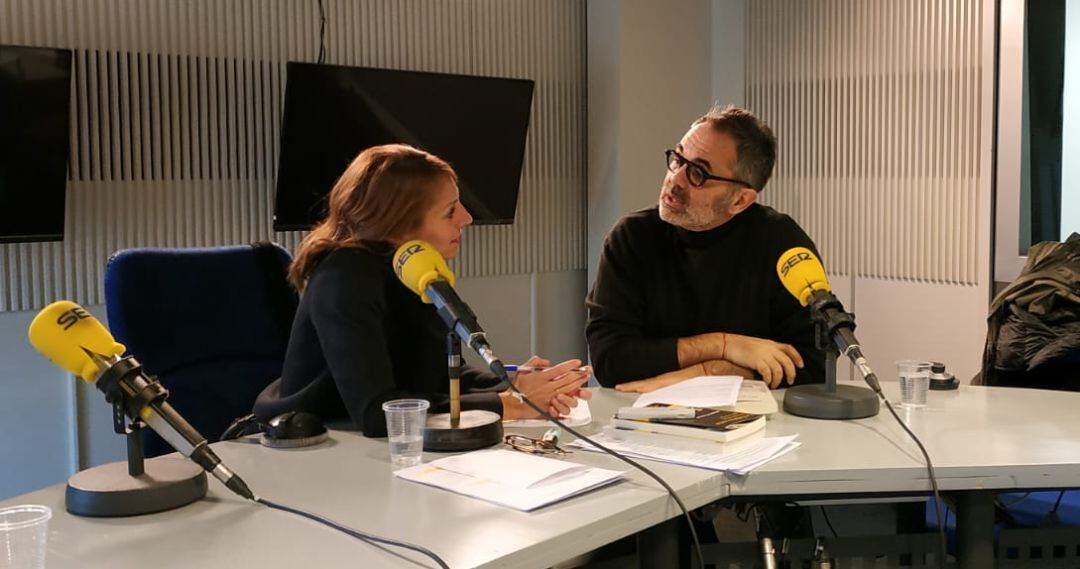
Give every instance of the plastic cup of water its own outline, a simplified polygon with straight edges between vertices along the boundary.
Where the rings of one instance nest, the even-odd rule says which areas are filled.
[[[421,462],[424,430],[426,423],[427,414],[430,404],[427,400],[417,399],[399,399],[383,403],[383,409],[386,417],[392,469],[396,470],[417,465]]]
[[[902,360],[896,362],[901,394],[901,406],[916,408],[925,407],[930,379],[931,362],[918,360]]]
[[[21,505],[12,507],[0,508],[0,569],[43,569],[45,565],[48,522],[52,515],[50,507],[38,505]]]

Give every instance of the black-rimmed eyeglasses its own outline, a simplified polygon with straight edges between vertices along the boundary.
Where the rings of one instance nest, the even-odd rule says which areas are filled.
[[[690,184],[695,187],[702,187],[708,180],[714,180],[738,184],[749,188],[753,187],[749,184],[741,180],[713,175],[702,166],[689,160],[674,149],[667,149],[665,153],[667,169],[672,173],[676,173],[681,167],[686,166],[686,177]]]

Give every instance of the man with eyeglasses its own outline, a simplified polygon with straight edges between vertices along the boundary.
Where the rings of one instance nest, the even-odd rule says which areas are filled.
[[[634,212],[619,221],[606,238],[596,279],[586,302],[589,312],[586,333],[596,377],[601,384],[624,391],[646,392],[700,375],[735,375],[763,379],[772,389],[787,384],[824,381],[823,354],[814,345],[809,313],[783,287],[776,274],[776,263],[782,252],[799,245],[817,251],[809,236],[790,217],[755,202],[774,169],[776,140],[768,126],[746,109],[714,108],[695,121],[676,147],[665,152],[667,170],[656,207]]]

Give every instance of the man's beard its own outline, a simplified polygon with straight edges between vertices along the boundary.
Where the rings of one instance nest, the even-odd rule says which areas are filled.
[[[727,222],[732,217],[726,213],[734,197],[730,191],[714,199],[708,208],[699,207],[695,209],[690,204],[686,189],[679,186],[674,186],[667,192],[683,205],[684,209],[680,211],[669,209],[663,202],[663,191],[659,201],[659,214],[663,221],[690,231],[702,231],[714,228]]]

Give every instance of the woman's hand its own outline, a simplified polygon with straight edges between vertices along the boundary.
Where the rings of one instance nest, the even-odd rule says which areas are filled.
[[[770,388],[778,388],[786,378],[788,385],[793,384],[796,374],[796,369],[804,366],[803,360],[795,348],[790,345],[765,339],[726,333],[725,359],[738,365],[756,371]]]
[[[576,359],[566,361],[552,367],[548,360],[533,356],[523,366],[548,368],[540,371],[519,371],[514,379],[514,385],[534,404],[556,417],[568,414],[572,408],[576,406],[579,399],[588,400],[592,394],[581,387],[591,374],[591,368],[586,368],[581,371],[573,371],[583,363]],[[504,406],[503,419],[508,420],[534,418],[541,416],[523,402],[519,402],[508,390],[501,394]]]

